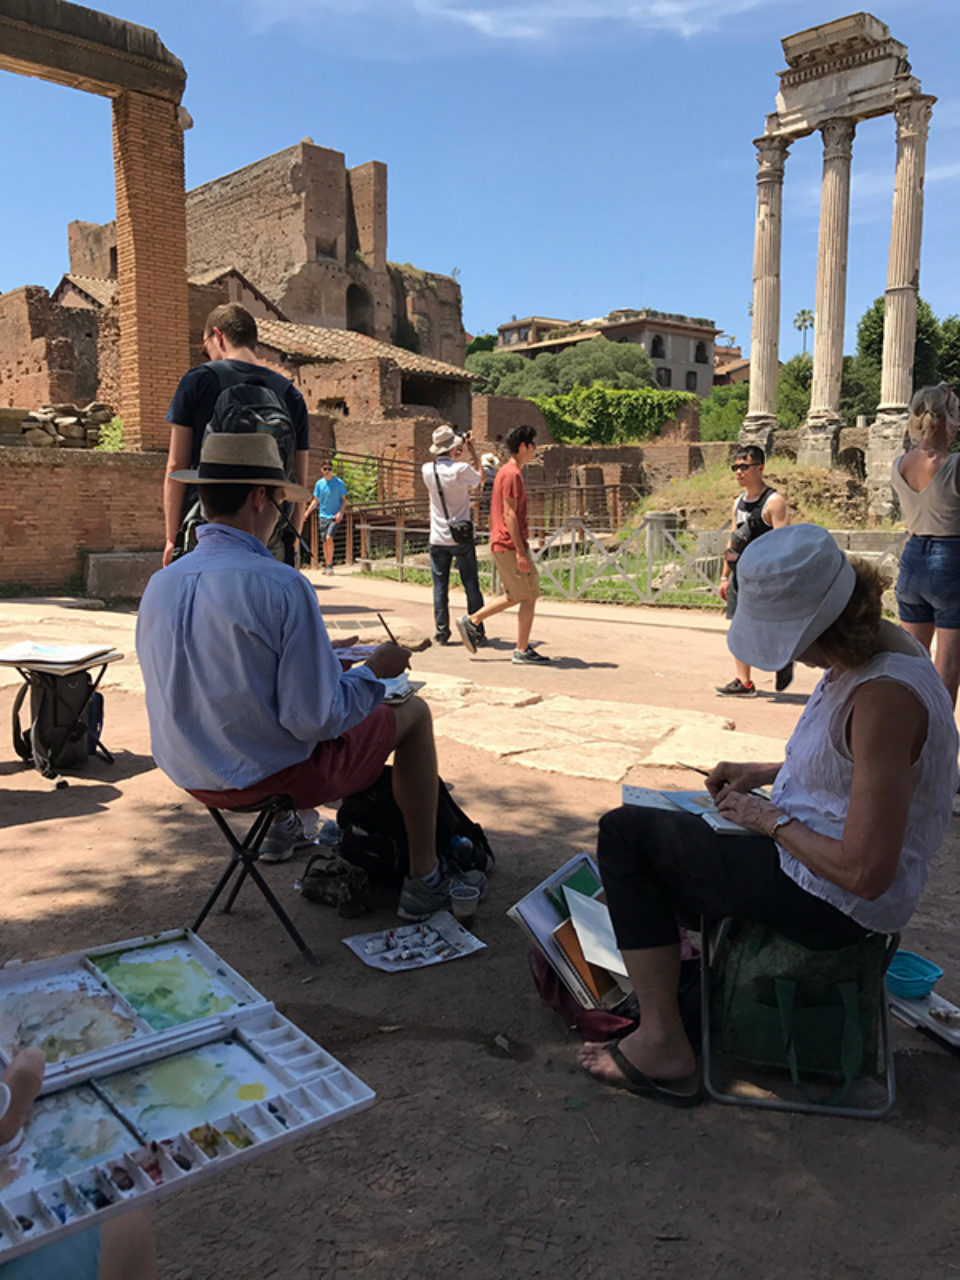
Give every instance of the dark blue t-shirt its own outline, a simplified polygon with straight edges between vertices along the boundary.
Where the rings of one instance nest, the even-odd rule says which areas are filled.
[[[190,467],[195,470],[199,462],[204,430],[211,418],[221,387],[217,374],[206,365],[200,365],[188,371],[182,378],[175,392],[166,416],[168,422],[192,429],[194,433]],[[295,431],[297,452],[309,449],[309,422],[306,404],[299,390],[284,376],[257,364],[232,359],[227,362],[241,375],[258,374],[284,400]]]

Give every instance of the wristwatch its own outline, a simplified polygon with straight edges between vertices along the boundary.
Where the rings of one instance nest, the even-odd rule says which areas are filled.
[[[786,813],[781,813],[775,821],[769,833],[770,838],[775,839],[779,830],[788,824],[796,820],[793,816]]]

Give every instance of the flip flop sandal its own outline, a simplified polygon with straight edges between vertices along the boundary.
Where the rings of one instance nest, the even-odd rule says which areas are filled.
[[[605,1051],[623,1075],[623,1081],[609,1080],[603,1077],[594,1077],[605,1083],[639,1096],[651,1098],[676,1107],[691,1107],[699,1104],[704,1099],[699,1075],[696,1071],[685,1077],[674,1080],[659,1080],[648,1076],[627,1059],[619,1047],[621,1036],[603,1045]]]

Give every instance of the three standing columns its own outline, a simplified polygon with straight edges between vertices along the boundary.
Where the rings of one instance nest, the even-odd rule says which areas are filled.
[[[797,458],[809,465],[831,466],[837,432],[845,424],[839,412],[842,371],[847,267],[851,159],[855,120],[835,117],[822,125],[823,147],[823,168],[819,230],[811,402]]]
[[[789,148],[789,141],[777,134],[755,139],[758,157],[756,225],[753,270],[753,309],[748,413],[740,437],[742,443],[755,443],[767,450],[777,423],[775,408],[779,366],[778,357],[780,314],[780,275],[782,228],[782,195],[785,163]]]

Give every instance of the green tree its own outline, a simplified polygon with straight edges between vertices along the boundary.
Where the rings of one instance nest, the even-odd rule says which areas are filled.
[[[938,378],[951,384],[955,390],[960,388],[960,316],[951,315],[944,318],[941,323],[942,342],[939,359]]]
[[[859,356],[844,356],[839,409],[849,425],[854,426],[858,417],[863,415],[870,419],[874,417],[879,403],[881,374],[879,366]]]
[[[812,357],[807,353],[801,353],[785,363],[781,368],[777,384],[776,415],[782,428],[788,430],[796,430],[802,425],[806,418],[810,405],[810,391],[812,379]]]
[[[494,333],[485,333],[476,335],[466,347],[465,353],[468,357],[472,355],[491,351],[496,347],[498,339],[498,335]]]
[[[525,397],[566,394],[576,387],[602,386],[614,389],[631,390],[654,385],[653,364],[640,344],[610,342],[602,335],[566,348],[557,354],[542,353],[531,360],[514,353],[493,351],[468,355],[466,361],[467,370],[480,376],[483,380],[476,389],[482,393]]]
[[[807,331],[813,328],[814,324],[814,313],[808,309],[801,309],[797,314],[793,322],[794,328],[800,331],[803,337],[803,353],[806,353]]]
[[[700,433],[702,441],[736,440],[739,435],[749,404],[749,383],[743,383],[713,387],[709,395],[700,404]]]
[[[940,325],[930,306],[923,298],[919,298],[917,306],[917,323],[914,356],[913,382],[915,387],[934,384],[938,379],[938,366],[943,337]],[[881,295],[865,312],[857,327],[857,356],[880,370],[882,364],[884,321],[884,299]]]

